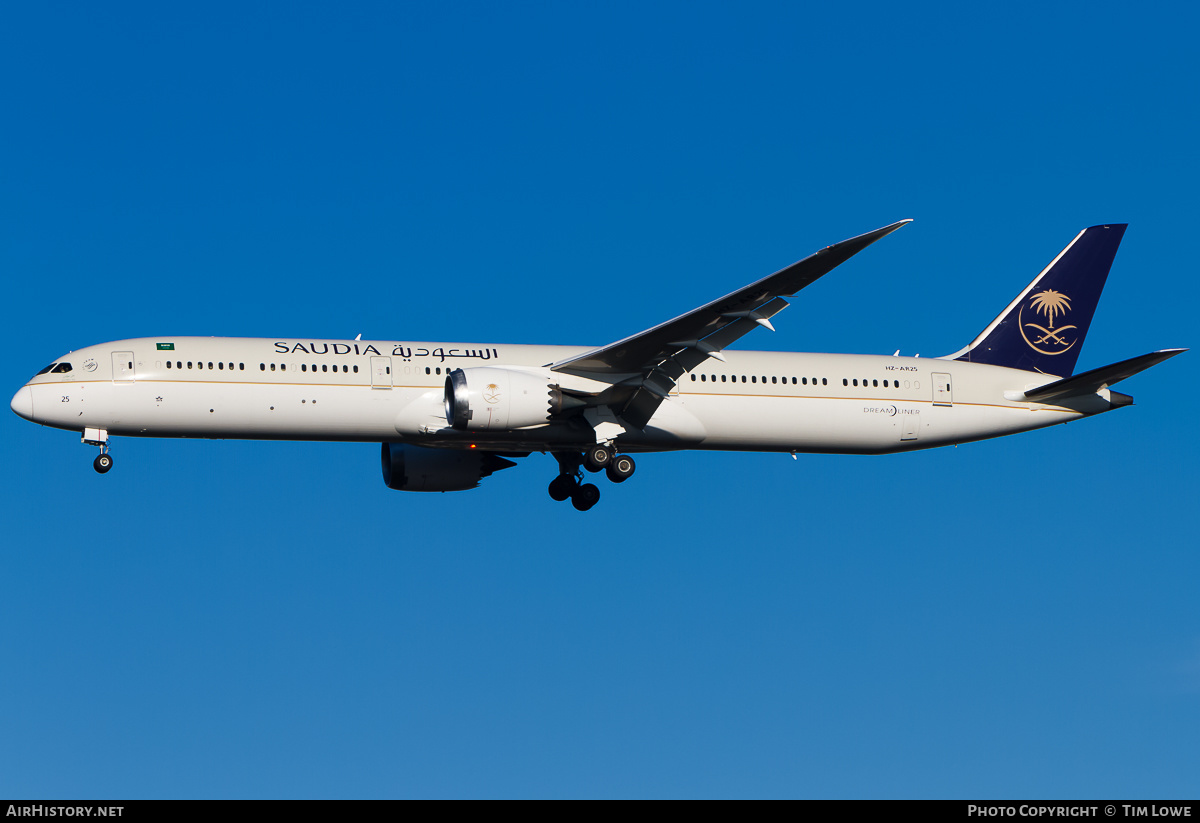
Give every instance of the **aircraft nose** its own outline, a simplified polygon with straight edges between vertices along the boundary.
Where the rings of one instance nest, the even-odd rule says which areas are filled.
[[[10,405],[13,411],[22,418],[32,421],[34,416],[33,405],[33,397],[31,389],[27,386],[23,386],[14,396],[11,401]]]

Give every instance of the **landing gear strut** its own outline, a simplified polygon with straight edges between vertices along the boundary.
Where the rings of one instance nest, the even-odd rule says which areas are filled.
[[[587,511],[599,501],[600,491],[596,485],[582,482],[584,476],[581,469],[596,472],[604,470],[611,481],[615,483],[623,482],[634,473],[636,467],[633,459],[626,455],[617,455],[611,445],[599,444],[581,453],[573,452],[553,454],[559,463],[560,473],[549,485],[548,491],[552,499],[559,501],[571,500],[573,506],[580,511]]]

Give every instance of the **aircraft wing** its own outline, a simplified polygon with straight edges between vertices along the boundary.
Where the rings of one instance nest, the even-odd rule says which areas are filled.
[[[878,240],[912,221],[904,220],[827,247],[779,271],[692,311],[649,329],[611,344],[551,364],[551,370],[603,379],[621,378],[620,384],[629,388],[612,407],[623,420],[639,428],[643,427],[680,377],[711,357],[721,360],[720,351],[760,325],[773,329],[769,319],[790,304],[782,296],[794,294]]]

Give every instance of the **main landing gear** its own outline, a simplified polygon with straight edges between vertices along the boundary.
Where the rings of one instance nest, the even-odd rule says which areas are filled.
[[[560,468],[560,474],[549,484],[548,491],[552,499],[559,501],[571,500],[573,506],[580,511],[587,511],[599,501],[601,491],[594,484],[584,483],[581,468],[593,473],[604,470],[611,481],[615,483],[623,482],[635,472],[636,465],[633,459],[626,455],[618,455],[611,446],[600,444],[590,448],[582,454],[576,453],[554,453]]]

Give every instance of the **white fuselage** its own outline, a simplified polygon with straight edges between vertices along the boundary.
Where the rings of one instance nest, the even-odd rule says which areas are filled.
[[[596,438],[590,426],[558,420],[512,431],[478,433],[448,427],[443,402],[446,377],[452,369],[486,366],[534,372],[564,387],[585,391],[603,388],[592,381],[548,370],[547,365],[585,351],[587,347],[363,341],[177,337],[125,340],[89,347],[59,358],[71,371],[36,375],[13,401],[13,408],[36,422],[75,431],[96,430],[127,436],[398,442],[432,446],[537,451],[587,447]],[[713,358],[683,377],[643,430],[628,430],[617,439],[620,450],[631,452],[690,449],[860,453],[890,453],[989,438],[1065,422],[1111,409],[1106,391],[1071,400],[1069,407],[1019,400],[1022,392],[1057,379],[1048,375],[951,360],[863,355],[725,351],[723,362]]]

